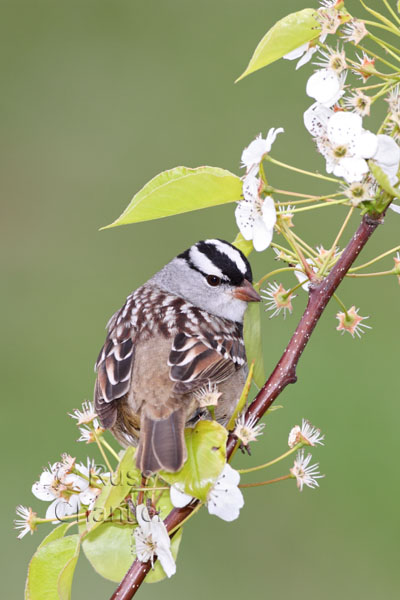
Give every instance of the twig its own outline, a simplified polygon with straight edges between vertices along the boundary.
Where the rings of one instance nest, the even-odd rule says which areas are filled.
[[[382,221],[383,215],[370,216],[365,215],[357,230],[346,247],[338,261],[329,274],[322,282],[310,284],[309,300],[305,311],[291,339],[275,369],[246,412],[246,420],[253,416],[258,420],[263,416],[274,401],[287,385],[296,382],[296,367],[313,331],[330,299],[363,248],[377,227]],[[135,560],[110,600],[131,600],[142,583],[151,566],[150,562],[144,563]],[[168,531],[175,530],[191,513],[196,507],[198,503],[192,503],[188,506],[178,509],[174,508],[164,521]],[[227,445],[227,458],[229,459],[236,446],[237,438],[231,433],[228,438]]]

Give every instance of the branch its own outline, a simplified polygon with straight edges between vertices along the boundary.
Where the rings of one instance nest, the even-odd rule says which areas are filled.
[[[365,215],[356,231],[336,264],[327,277],[320,282],[314,282],[310,284],[309,299],[306,309],[291,339],[273,372],[248,409],[246,414],[246,418],[255,417],[258,421],[263,416],[273,402],[288,384],[297,382],[296,371],[298,362],[306,346],[315,327],[330,299],[365,245],[379,224],[383,222],[381,215]],[[145,563],[135,560],[110,600],[131,600],[140,586],[151,567],[150,562]],[[198,503],[193,503],[189,506],[179,509],[173,509],[164,521],[169,532],[178,526],[189,516]],[[238,439],[231,433],[228,438],[227,445],[227,460],[231,457]]]

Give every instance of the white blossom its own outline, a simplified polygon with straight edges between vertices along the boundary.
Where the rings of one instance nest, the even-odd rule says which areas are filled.
[[[308,41],[297,48],[288,53],[283,56],[284,59],[293,60],[300,59],[296,66],[296,71],[302,66],[310,61],[314,53],[318,50],[319,46],[310,46]]]
[[[246,240],[252,240],[256,251],[263,251],[269,246],[272,240],[274,227],[276,222],[276,211],[274,202],[272,197],[268,196],[264,199],[260,198],[258,192],[259,180],[251,175],[245,178],[243,185],[243,191],[244,199],[238,202],[235,212],[235,216],[238,227],[241,233]]]
[[[315,102],[305,111],[304,116],[304,124],[310,134],[314,137],[322,137],[326,135],[328,121],[330,117],[334,114],[333,110],[317,102]]]
[[[296,478],[298,489],[302,491],[304,485],[311,488],[314,488],[319,486],[317,479],[324,477],[324,476],[319,474],[318,467],[318,463],[308,466],[312,457],[311,453],[304,457],[304,448],[298,451],[293,467],[290,470],[291,474]]]
[[[259,166],[263,158],[270,150],[278,134],[285,131],[283,128],[271,128],[268,133],[265,139],[263,138],[261,132],[243,151],[241,157],[241,166],[246,168],[246,173],[247,175],[251,173],[254,175],[258,174]]]
[[[219,399],[222,395],[222,392],[219,392],[218,389],[217,384],[212,384],[209,380],[209,382],[198,390],[194,392],[194,397],[197,401],[200,408],[211,406],[217,406]]]
[[[258,436],[262,435],[265,423],[261,423],[257,424],[257,420],[255,417],[251,417],[247,420],[244,412],[237,419],[235,425],[234,435],[246,446],[251,442],[256,441]]]
[[[367,116],[370,114],[371,101],[372,103],[371,97],[367,95],[361,90],[357,90],[357,91],[347,98],[344,98],[344,104],[348,109],[352,110],[362,117]]]
[[[376,163],[387,175],[392,185],[397,182],[397,175],[400,159],[400,148],[394,140],[385,134],[376,135],[362,127],[362,118],[359,114],[343,111],[333,112],[315,103],[304,113],[304,123],[309,132],[315,137],[318,149],[325,159],[327,172],[343,178],[349,183],[360,182],[369,170],[367,159],[373,159]]]
[[[243,495],[238,486],[240,481],[240,474],[227,463],[217,480],[208,493],[207,502],[208,513],[213,514],[226,521],[232,521],[238,518],[240,510],[244,505]]]
[[[361,202],[368,201],[372,200],[375,196],[376,192],[376,183],[371,177],[367,177],[367,178],[360,182],[354,182],[347,187],[343,188],[345,194],[349,199],[354,206],[358,206]]]
[[[385,134],[379,134],[376,136],[377,140],[377,149],[372,158],[387,176],[391,185],[395,185],[398,180],[397,173],[399,169],[400,157],[400,148],[393,138]]]
[[[240,510],[244,505],[244,501],[243,496],[238,486],[240,479],[240,474],[227,463],[226,463],[222,472],[208,493],[206,504],[209,514],[215,515],[224,520],[229,522],[238,518]],[[176,507],[183,507],[190,503],[193,499],[190,495],[184,493],[179,490],[173,485],[170,489],[170,496],[172,504]]]
[[[308,445],[314,446],[318,444],[324,445],[323,441],[324,437],[321,433],[320,429],[313,427],[311,423],[307,419],[302,419],[302,425],[301,427],[297,425],[292,428],[289,434],[288,440],[288,444],[291,449],[298,443],[302,442]]]
[[[110,478],[110,473],[102,473],[100,469],[95,464],[93,459],[87,458],[87,464],[80,463],[76,465],[76,469],[84,476],[83,479],[86,483],[81,485],[82,490],[79,494],[79,501],[90,508],[92,508],[97,498],[101,491],[101,488],[92,483],[97,483],[101,484]]]
[[[303,266],[299,263],[295,265],[296,271],[295,269],[294,274],[299,282],[304,284],[301,286],[304,291],[309,292],[310,281],[308,277],[305,273],[303,269]],[[306,261],[314,272],[315,274],[318,270],[318,269],[312,260],[313,259],[307,258]]]
[[[98,436],[102,435],[105,430],[99,425],[98,419],[94,419],[93,423],[90,425],[84,425],[79,428],[80,436],[77,441],[81,441],[87,443],[87,444],[92,443],[96,441],[96,435]]]
[[[22,539],[29,531],[32,535],[36,529],[35,521],[36,521],[37,514],[33,512],[31,508],[28,508],[21,505],[18,505],[16,509],[17,516],[21,517],[14,520],[14,529],[21,530],[17,537],[18,539]]]
[[[71,413],[68,413],[70,417],[77,420],[77,425],[79,426],[83,424],[87,424],[92,422],[96,420],[98,427],[98,423],[96,419],[97,415],[94,409],[93,403],[85,401],[82,405],[82,410],[76,409]]]
[[[329,69],[333,71],[339,75],[341,73],[347,68],[346,57],[344,50],[334,49],[327,46],[327,50],[320,50],[319,55],[321,56],[317,57],[320,61],[312,63],[325,69]]]
[[[343,88],[345,79],[344,75],[338,76],[334,70],[330,69],[320,69],[310,76],[307,82],[306,89],[307,95],[314,98],[318,103],[323,105],[326,107],[330,107],[334,105],[344,93]]]
[[[49,469],[44,469],[38,482],[34,483],[32,487],[32,493],[39,499],[43,501],[51,502],[46,512],[46,518],[51,519],[55,522],[62,520],[65,516],[73,514],[79,510],[80,504],[79,494],[88,487],[88,483],[82,478],[77,475],[71,473],[67,473],[65,467],[60,463],[54,463],[53,465],[49,465]]]
[[[356,45],[368,34],[368,30],[366,29],[364,21],[355,19],[352,19],[345,27],[340,30],[343,35],[343,39],[349,42],[353,41]]]
[[[136,557],[143,563],[150,560],[153,567],[155,556],[159,559],[161,565],[166,575],[170,577],[176,573],[176,565],[171,552],[171,542],[165,525],[158,514],[150,517],[147,507],[143,504],[136,506],[136,515],[138,526],[134,531]]]

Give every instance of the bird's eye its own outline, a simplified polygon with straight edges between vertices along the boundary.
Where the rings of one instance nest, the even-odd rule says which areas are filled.
[[[215,287],[221,284],[221,280],[218,276],[212,275],[208,275],[206,279],[207,282],[210,286]]]

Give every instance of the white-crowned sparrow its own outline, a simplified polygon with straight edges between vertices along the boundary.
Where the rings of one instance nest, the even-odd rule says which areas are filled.
[[[198,242],[170,262],[142,286],[129,295],[123,307],[113,315],[107,326],[108,335],[96,363],[97,377],[94,394],[95,408],[103,427],[109,428],[123,446],[138,445],[136,456],[137,467],[147,476],[161,469],[178,471],[186,459],[184,427],[195,422],[199,415],[198,391],[203,387],[217,384],[220,395],[214,416],[222,425],[227,423],[238,401],[246,376],[246,358],[243,337],[243,318],[248,301],[260,301],[260,297],[252,286],[252,272],[246,257],[235,247],[223,240],[212,239]]]

